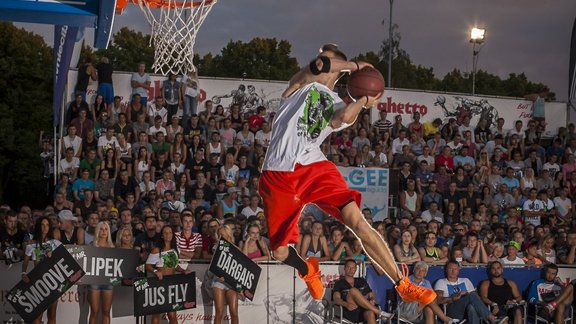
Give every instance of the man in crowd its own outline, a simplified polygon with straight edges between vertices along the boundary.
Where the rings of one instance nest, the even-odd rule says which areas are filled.
[[[507,316],[513,320],[513,324],[519,324],[523,323],[523,317],[521,305],[523,301],[521,292],[517,285],[514,281],[503,277],[504,269],[502,263],[498,261],[494,261],[488,265],[489,273],[489,279],[482,282],[479,287],[479,293],[482,300],[486,305],[492,307],[491,312],[497,316]]]

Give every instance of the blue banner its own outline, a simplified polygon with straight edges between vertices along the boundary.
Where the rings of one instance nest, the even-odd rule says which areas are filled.
[[[505,267],[503,277],[512,280],[517,284],[522,293],[527,289],[530,283],[534,280],[540,278],[541,268],[525,267]],[[393,284],[387,276],[379,276],[371,265],[366,268],[366,279],[374,292],[379,305],[386,305],[386,291],[393,288]],[[486,265],[478,267],[462,267],[460,271],[459,277],[468,278],[476,288],[481,282],[488,279],[488,274]],[[430,281],[433,287],[437,279],[445,278],[444,270],[444,266],[430,266],[426,279]]]
[[[72,55],[76,38],[78,27],[72,27],[64,25],[55,25],[54,44],[54,70],[53,107],[53,126],[58,127],[60,120],[60,113],[63,102],[65,88]]]

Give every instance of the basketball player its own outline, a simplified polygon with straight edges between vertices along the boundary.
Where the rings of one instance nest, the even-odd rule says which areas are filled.
[[[364,250],[373,262],[378,272],[386,274],[394,283],[402,299],[408,302],[416,301],[426,306],[436,298],[436,294],[431,290],[414,285],[396,266],[393,255],[380,235],[367,223],[360,210],[361,196],[359,192],[350,190],[335,165],[328,161],[319,148],[321,144],[332,132],[339,131],[353,124],[362,109],[373,106],[382,94],[372,97],[366,96],[346,105],[332,89],[343,71],[355,71],[370,65],[363,62],[347,61],[346,56],[333,44],[322,46],[319,56],[293,76],[283,96],[279,109],[274,119],[270,144],[268,148],[259,185],[259,191],[262,198],[269,228],[269,238],[274,258],[297,269],[300,275],[304,279],[313,298],[321,299],[324,293],[317,258],[309,257],[305,262],[291,245],[297,242],[299,231],[297,224],[302,207],[309,203],[313,203],[349,227],[362,242]]]

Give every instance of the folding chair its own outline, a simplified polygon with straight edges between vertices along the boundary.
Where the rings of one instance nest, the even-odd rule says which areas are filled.
[[[527,314],[524,324],[528,318],[532,323],[537,324],[539,323],[552,324],[554,323],[554,319],[548,319],[540,315],[543,308],[542,306],[532,303],[530,303],[527,308]],[[564,323],[572,323],[574,318],[574,308],[571,304],[566,306],[565,314]],[[560,304],[559,307],[563,307]]]

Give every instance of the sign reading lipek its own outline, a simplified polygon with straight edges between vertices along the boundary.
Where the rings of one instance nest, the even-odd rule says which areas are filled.
[[[159,314],[172,311],[177,311],[196,307],[196,288],[195,271],[190,274],[181,274],[165,276],[160,281],[156,276],[137,279],[134,283],[134,316],[141,316],[155,314]]]
[[[217,277],[223,277],[225,282],[235,290],[243,293],[246,298],[253,300],[259,278],[262,269],[253,261],[249,258],[240,250],[232,244],[224,239],[220,239],[217,249],[213,256],[209,270]]]
[[[7,294],[7,298],[14,308],[25,322],[31,322],[35,319],[70,288],[75,283],[85,274],[80,266],[68,252],[65,247],[61,245],[53,251],[51,257],[47,258],[38,264],[28,275],[30,281],[27,283],[21,281]]]
[[[68,251],[85,272],[85,276],[82,280],[82,284],[105,285],[120,285],[123,279],[132,279],[138,277],[137,267],[140,263],[140,258],[137,250],[129,249],[118,249],[101,247],[73,245],[66,246]]]

